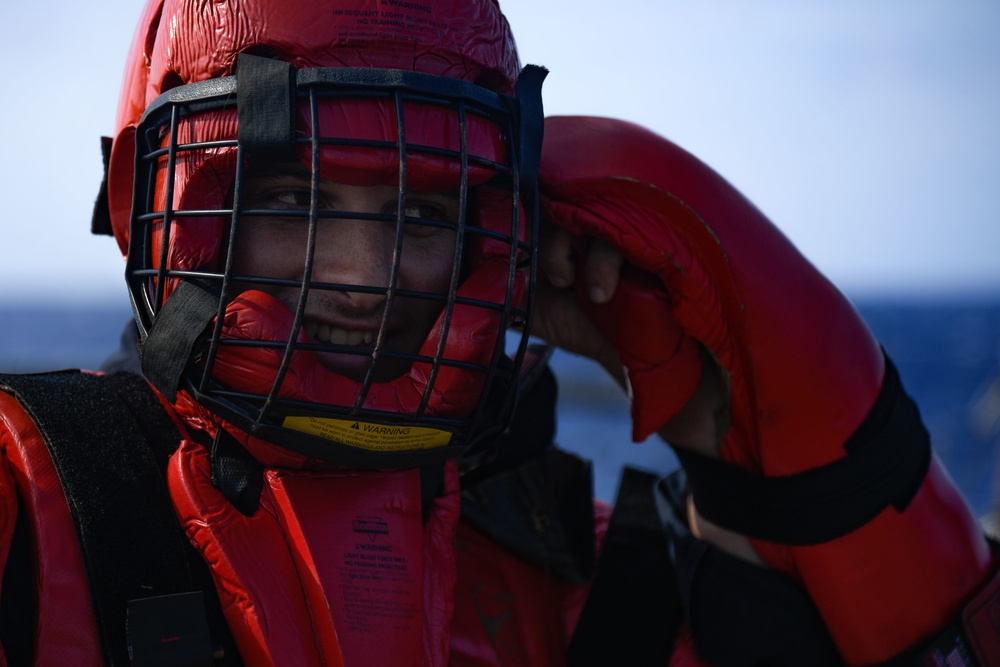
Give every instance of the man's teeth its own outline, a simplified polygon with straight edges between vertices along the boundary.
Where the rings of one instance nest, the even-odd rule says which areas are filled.
[[[363,331],[349,331],[313,321],[306,321],[304,325],[305,333],[320,342],[332,344],[353,346],[370,344],[374,340],[375,332],[369,330]]]

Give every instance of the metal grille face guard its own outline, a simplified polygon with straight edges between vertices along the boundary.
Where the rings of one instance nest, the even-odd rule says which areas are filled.
[[[462,455],[504,431],[516,404],[519,370],[527,350],[536,276],[536,177],[541,145],[542,115],[540,89],[545,70],[528,65],[519,79],[516,96],[504,96],[460,80],[404,71],[325,68],[296,70],[281,62],[240,55],[236,76],[184,85],[162,94],[147,110],[137,130],[136,175],[126,275],[142,343],[144,373],[170,401],[182,389],[208,409],[252,435],[305,456],[357,467],[405,467]],[[244,208],[242,191],[252,165],[292,162],[306,165],[311,172],[309,210],[280,211],[282,218],[298,217],[306,230],[300,279],[292,280],[233,273],[241,223],[275,212]],[[312,277],[319,226],[339,218],[395,227],[393,262],[387,286],[322,283]],[[385,298],[381,324],[371,344],[328,344],[305,334],[304,315],[309,297],[325,291],[377,294]],[[403,289],[398,282],[404,232],[414,224],[454,230],[451,277],[446,292],[420,292]],[[394,212],[379,214],[320,209],[320,182],[325,179],[396,185],[398,200]],[[436,302],[441,310],[420,350],[391,349],[384,343],[393,302],[402,299]],[[459,202],[457,221],[407,216],[406,199],[414,183],[435,192],[448,190]],[[358,355],[369,360],[362,378],[351,379],[320,366],[316,354]],[[390,358],[410,369],[395,379],[377,381],[376,370]],[[293,312],[268,294],[269,289],[297,290],[297,304]],[[349,123],[344,109],[368,110],[371,122]]]

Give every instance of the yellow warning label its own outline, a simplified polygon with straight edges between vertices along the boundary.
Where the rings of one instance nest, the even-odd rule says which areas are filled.
[[[309,416],[289,416],[284,419],[283,426],[290,429],[342,443],[351,446],[372,451],[406,451],[427,449],[445,446],[451,441],[452,433],[437,429],[404,425],[389,425],[342,419],[321,418]]]

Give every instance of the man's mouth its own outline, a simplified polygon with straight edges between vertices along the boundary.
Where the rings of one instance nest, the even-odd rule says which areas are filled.
[[[350,331],[312,320],[307,320],[302,324],[306,334],[318,342],[337,345],[356,346],[368,346],[375,340],[376,330]]]

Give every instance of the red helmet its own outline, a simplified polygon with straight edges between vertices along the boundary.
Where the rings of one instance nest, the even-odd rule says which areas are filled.
[[[144,373],[166,397],[213,414],[247,434],[303,456],[361,467],[409,466],[460,454],[504,430],[516,400],[518,370],[526,351],[535,273],[535,178],[541,142],[541,67],[521,69],[507,22],[492,0],[339,0],[303,3],[284,0],[234,0],[211,4],[192,0],[152,0],[143,14],[129,57],[107,177],[109,224],[126,257],[126,274],[142,341]],[[363,264],[386,265],[364,282],[335,280],[317,268],[328,258],[358,260],[352,253],[364,254]],[[346,294],[369,305],[357,330],[323,311],[324,305],[343,302]],[[379,258],[346,241],[348,228],[379,237]],[[295,273],[267,268],[273,255],[294,258]],[[411,279],[429,258],[436,268],[437,281]],[[422,321],[407,314],[431,313]]]

